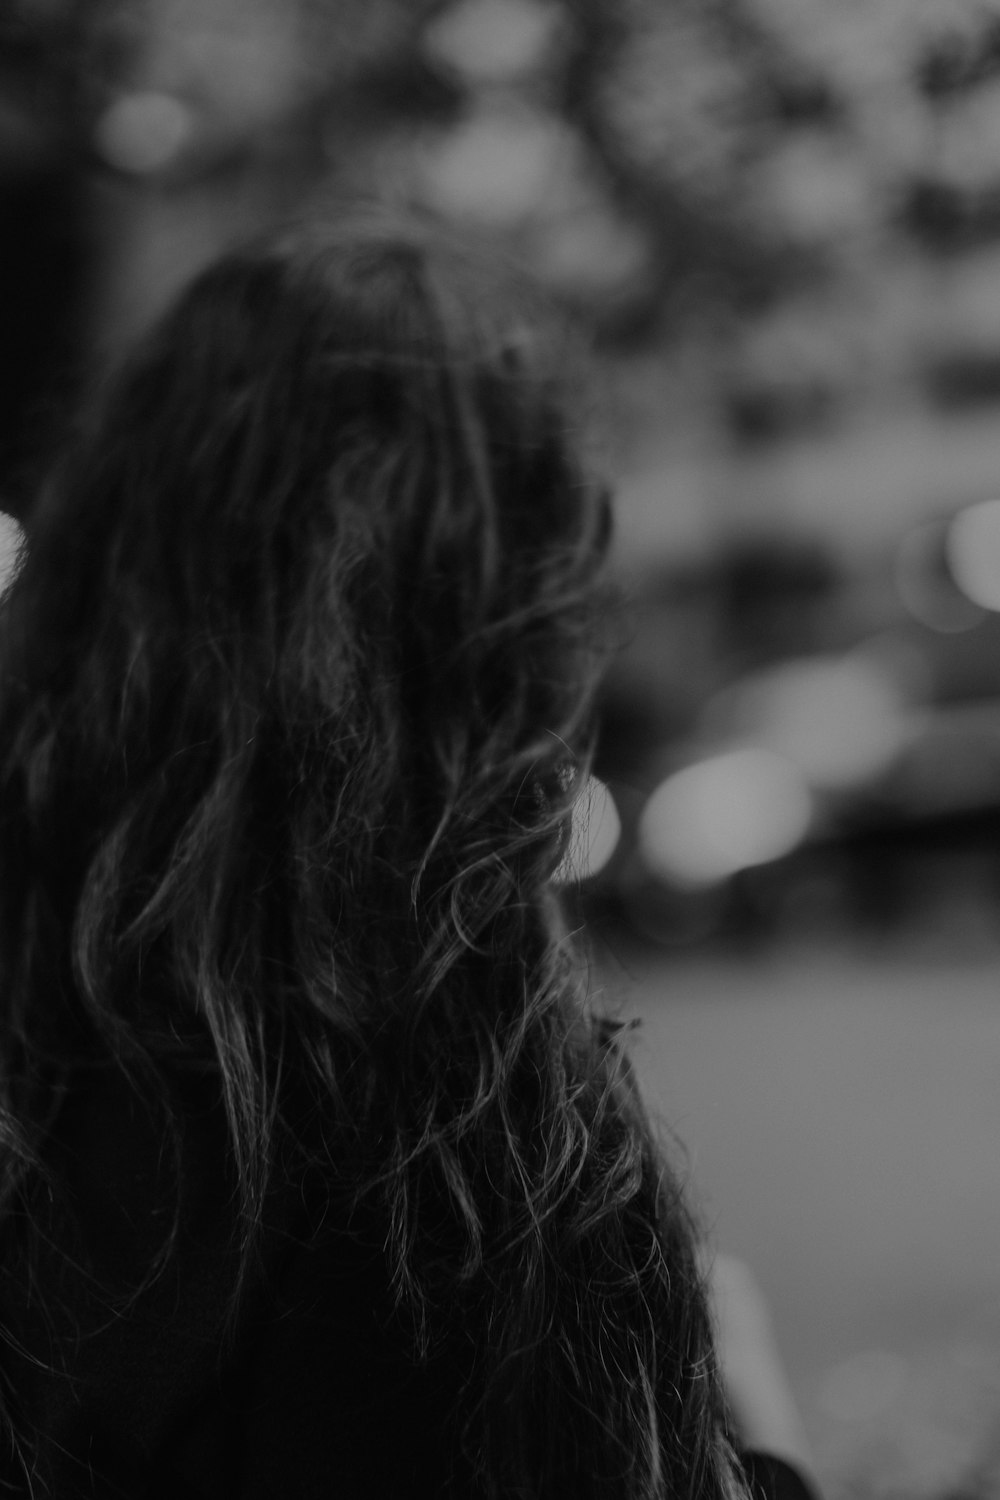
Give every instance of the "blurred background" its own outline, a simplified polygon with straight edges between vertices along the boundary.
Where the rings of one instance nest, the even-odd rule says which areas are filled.
[[[622,650],[607,684],[590,839],[580,854],[580,913],[593,935],[596,979],[613,1007],[641,1019],[635,1055],[648,1096],[686,1164],[712,1239],[751,1261],[770,1298],[828,1496],[1000,1497],[1000,73],[1000,6],[968,0],[173,0],[6,0],[0,14],[0,505],[22,517],[72,401],[201,264],[262,225],[359,194],[422,204],[485,230],[522,260],[583,327],[595,353],[597,423],[618,497],[617,568],[630,600]]]

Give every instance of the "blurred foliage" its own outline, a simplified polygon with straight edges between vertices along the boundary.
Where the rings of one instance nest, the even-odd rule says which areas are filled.
[[[59,161],[65,170],[128,177],[134,194],[177,196],[237,171],[261,178],[257,218],[324,195],[368,191],[438,202],[444,211],[490,222],[613,344],[656,343],[680,318],[742,318],[858,271],[860,246],[866,243],[870,278],[895,237],[933,252],[963,249],[1000,238],[994,155],[970,166],[985,94],[992,94],[1000,68],[997,22],[988,7],[947,3],[836,8],[761,0],[10,0],[0,19],[0,153],[5,181]],[[729,404],[737,437],[813,423],[824,401],[759,399],[737,392]]]
[[[55,369],[85,368],[122,343],[197,265],[231,241],[277,218],[360,194],[425,203],[483,227],[527,262],[593,333],[640,433],[621,448],[635,464],[651,431],[706,425],[702,448],[738,454],[847,430],[860,415],[909,403],[915,413],[977,409],[998,399],[1000,235],[1000,36],[993,6],[956,0],[874,0],[866,6],[833,7],[816,0],[10,0],[0,13],[0,189],[6,209],[0,241],[0,307],[7,319],[0,446],[12,453],[37,447],[46,425],[29,417],[47,398]]]

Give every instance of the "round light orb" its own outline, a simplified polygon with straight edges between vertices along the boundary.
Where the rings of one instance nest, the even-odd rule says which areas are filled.
[[[1000,611],[1000,498],[968,506],[953,517],[946,536],[946,553],[949,570],[962,593],[975,604],[989,611]]]
[[[713,756],[673,773],[654,791],[643,809],[638,830],[639,854],[649,871],[673,884],[688,888],[717,884],[745,868],[772,861],[793,850],[808,833],[813,811],[811,794],[800,770],[787,759],[761,747],[744,747]]]
[[[113,102],[98,120],[95,133],[98,150],[108,163],[119,170],[134,175],[143,175],[161,170],[169,165],[187,144],[194,130],[191,110],[183,101],[170,94],[154,91],[143,91],[123,95]]]
[[[617,846],[621,833],[621,820],[612,794],[607,786],[596,776],[590,774],[574,805],[569,844],[554,877],[557,883],[566,884],[591,878],[606,866]]]
[[[7,512],[0,512],[0,598],[6,592],[17,572],[22,560],[25,543],[24,531],[18,521]]]

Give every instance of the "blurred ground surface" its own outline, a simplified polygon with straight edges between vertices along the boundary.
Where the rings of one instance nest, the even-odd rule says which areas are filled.
[[[632,1052],[647,1096],[663,1123],[681,1139],[705,1221],[716,1244],[749,1260],[768,1295],[828,1496],[1000,1496],[1000,956],[943,959],[930,945],[866,953],[854,947],[735,958],[678,959],[613,941],[600,973],[629,1014],[643,1019]]]

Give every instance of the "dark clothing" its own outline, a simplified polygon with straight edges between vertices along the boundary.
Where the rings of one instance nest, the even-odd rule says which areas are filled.
[[[332,1500],[466,1500],[476,1491],[471,1465],[463,1458],[459,1427],[468,1360],[459,1347],[417,1366],[395,1314],[378,1237],[350,1224],[325,1194],[311,1193],[305,1178],[276,1192],[268,1203],[263,1248],[250,1277],[231,1342],[225,1342],[220,1313],[236,1266],[229,1238],[233,1212],[221,1106],[207,1082],[185,1084],[184,1189],[178,1246],[157,1280],[127,1306],[102,1289],[134,1285],[169,1228],[170,1153],[162,1148],[162,1128],[115,1075],[103,1071],[64,1109],[58,1140],[61,1173],[69,1184],[79,1229],[71,1259],[44,1246],[37,1272],[52,1319],[27,1295],[24,1274],[4,1274],[1,1312],[10,1336],[2,1353],[4,1384],[25,1421],[43,1435],[32,1494],[66,1500]],[[793,1472],[759,1458],[752,1463],[756,1500],[802,1500]],[[0,1452],[0,1475],[14,1495],[29,1493],[17,1465]]]
[[[161,1146],[161,1129],[116,1076],[106,1071],[66,1109],[59,1133],[60,1155],[79,1221],[78,1256],[90,1272],[45,1249],[37,1278],[54,1304],[55,1325],[49,1332],[35,1306],[25,1317],[23,1286],[6,1286],[2,1313],[20,1343],[53,1371],[6,1349],[2,1363],[27,1420],[45,1436],[35,1494],[69,1497],[205,1495],[213,1500],[262,1500],[280,1496],[384,1500],[440,1493],[443,1455],[453,1447],[448,1415],[456,1406],[461,1367],[454,1361],[434,1361],[429,1371],[412,1365],[393,1313],[382,1255],[371,1239],[333,1221],[318,1228],[317,1218],[337,1216],[299,1183],[274,1193],[267,1206],[264,1242],[242,1302],[233,1341],[225,1344],[222,1314],[237,1262],[230,1241],[233,1209],[222,1108],[209,1085],[188,1082],[185,1104],[184,1195],[177,1252],[156,1281],[125,1309],[101,1289],[134,1285],[169,1228],[170,1156]]]

